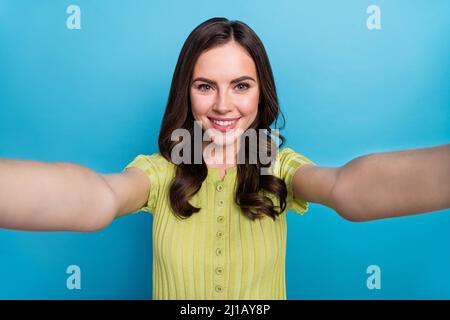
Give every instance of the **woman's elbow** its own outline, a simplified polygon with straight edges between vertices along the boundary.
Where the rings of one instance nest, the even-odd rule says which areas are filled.
[[[80,232],[95,232],[100,231],[104,229],[109,226],[116,217],[117,207],[117,201],[115,195],[111,189],[107,188],[102,190],[98,196],[97,194],[97,200],[92,208],[86,212],[84,223],[80,227]]]

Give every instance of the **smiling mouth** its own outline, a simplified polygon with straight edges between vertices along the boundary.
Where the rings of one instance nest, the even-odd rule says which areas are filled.
[[[224,121],[213,119],[209,117],[208,118],[211,122],[214,128],[224,131],[233,129],[240,118],[238,118],[231,120]]]
[[[213,122],[215,124],[226,127],[233,124],[239,120],[239,118],[232,120],[225,121],[221,121],[209,118],[211,122]]]

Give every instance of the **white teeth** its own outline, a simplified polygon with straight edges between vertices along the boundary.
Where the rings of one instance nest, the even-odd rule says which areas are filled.
[[[238,120],[226,121],[220,121],[212,119],[211,118],[212,122],[215,122],[213,123],[217,124],[221,126],[228,126],[237,121]]]

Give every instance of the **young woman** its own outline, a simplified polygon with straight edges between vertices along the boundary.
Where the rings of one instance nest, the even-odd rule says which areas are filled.
[[[120,174],[98,174],[74,163],[50,163],[0,159],[0,228],[42,231],[97,231],[106,227],[116,218],[141,210],[153,213],[153,299],[286,299],[285,278],[286,225],[286,209],[303,215],[308,209],[308,202],[320,203],[331,208],[346,219],[353,221],[363,221],[435,211],[450,208],[450,145],[365,155],[352,160],[341,167],[320,167],[304,156],[287,147],[273,153],[277,132],[271,128],[280,114],[276,90],[269,60],[260,39],[245,23],[214,17],[193,30],[184,44],[177,63],[159,136],[159,154],[139,155]],[[177,129],[188,134],[186,139],[173,139]],[[244,140],[246,132],[258,133]],[[271,156],[269,162],[263,160],[262,154]],[[200,124],[200,140],[195,132]]]

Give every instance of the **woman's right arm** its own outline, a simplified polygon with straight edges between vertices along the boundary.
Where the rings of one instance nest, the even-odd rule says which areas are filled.
[[[136,211],[145,204],[149,190],[150,184],[145,174],[137,168],[129,168],[124,173],[116,174],[99,174],[87,168],[77,164],[64,162],[41,162],[26,160],[0,159],[0,228],[36,231],[72,231],[89,232],[101,230],[110,224],[112,220],[122,215]]]

